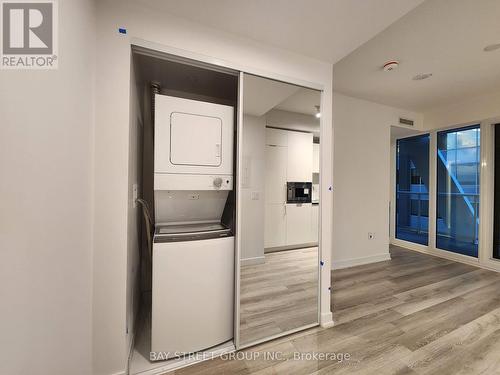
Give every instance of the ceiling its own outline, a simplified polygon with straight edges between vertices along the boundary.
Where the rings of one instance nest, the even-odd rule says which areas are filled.
[[[245,73],[243,87],[244,87],[243,98],[243,103],[244,113],[255,116],[261,116],[273,109],[277,109],[297,113],[314,116],[316,112],[315,106],[320,105],[321,97],[321,92],[316,90],[309,89],[294,85],[248,74]]]
[[[500,50],[484,53],[483,48],[487,45],[500,42],[500,0],[428,0],[339,62],[334,67],[334,90],[356,97],[415,111],[425,111],[477,95],[500,90]],[[384,72],[381,68],[385,62],[393,59],[401,61],[399,68],[391,72]],[[425,80],[416,81],[411,78],[419,73],[433,73],[432,77]]]
[[[293,94],[276,106],[276,110],[277,109],[304,114],[312,115],[316,114],[316,110],[315,106],[319,106],[321,102],[321,92],[315,90],[304,88],[300,88]]]
[[[293,85],[284,83],[247,74],[245,74],[243,86],[243,106],[245,114],[247,114],[260,117],[278,105],[278,104],[298,91],[300,87]]]
[[[391,126],[391,138],[395,139],[400,138],[417,135],[423,132],[413,129],[411,129],[398,126]]]
[[[358,47],[422,2],[422,0],[224,0],[136,0],[135,3],[197,22],[198,23],[242,36],[317,59],[334,63]]]

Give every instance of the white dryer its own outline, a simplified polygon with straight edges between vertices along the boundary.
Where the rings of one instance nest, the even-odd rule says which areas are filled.
[[[155,99],[155,133],[154,170],[155,174],[197,174],[225,176],[233,176],[233,165],[234,111],[233,107],[223,105],[156,94]]]

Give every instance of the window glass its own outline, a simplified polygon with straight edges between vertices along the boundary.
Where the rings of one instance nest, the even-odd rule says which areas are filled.
[[[479,125],[437,133],[437,198],[436,247],[442,249],[466,255],[477,257],[478,253],[480,170],[479,166],[480,156],[480,133]]]
[[[429,207],[428,203],[429,199],[429,134],[421,136],[402,139],[397,141],[396,182],[396,233],[395,237],[399,239],[424,245],[428,245],[428,219]]]

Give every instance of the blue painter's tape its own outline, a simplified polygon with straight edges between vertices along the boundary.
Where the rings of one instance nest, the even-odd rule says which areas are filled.
[[[118,30],[120,34],[127,34],[127,30],[124,28],[119,28]]]
[[[324,266],[324,261],[320,261],[320,265],[323,266]]]

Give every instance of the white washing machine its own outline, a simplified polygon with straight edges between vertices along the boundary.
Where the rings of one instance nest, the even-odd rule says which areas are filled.
[[[233,336],[234,286],[234,239],[229,230],[219,223],[206,223],[157,227],[154,242],[153,257],[152,319],[151,352],[167,352],[169,358],[183,353],[191,353],[204,350],[231,340]]]

